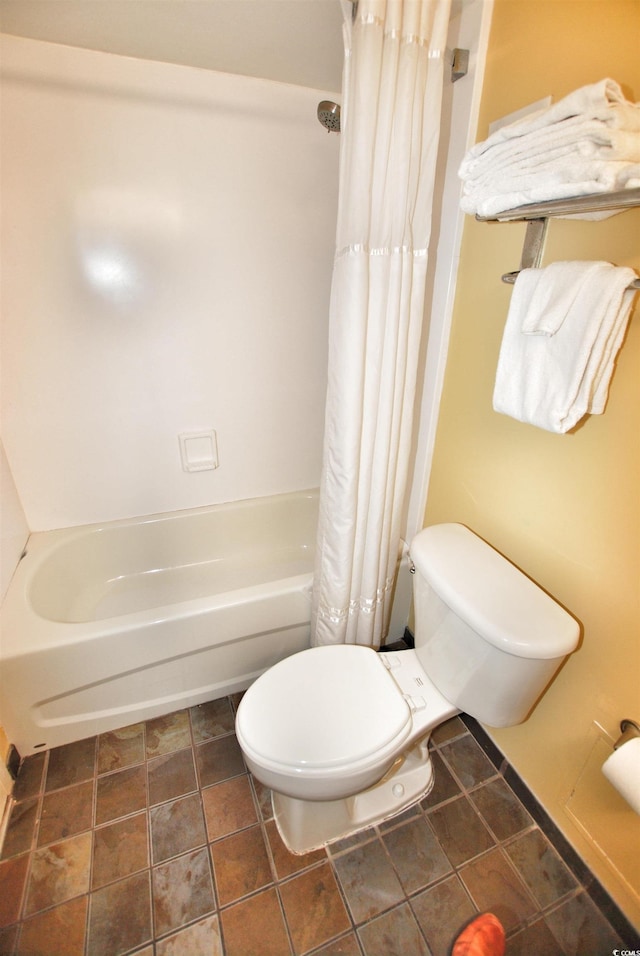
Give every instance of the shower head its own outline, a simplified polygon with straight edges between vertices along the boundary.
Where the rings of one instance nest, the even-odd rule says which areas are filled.
[[[329,131],[340,132],[340,114],[341,110],[340,105],[330,101],[321,101],[318,106],[317,113],[318,119],[323,126]]]

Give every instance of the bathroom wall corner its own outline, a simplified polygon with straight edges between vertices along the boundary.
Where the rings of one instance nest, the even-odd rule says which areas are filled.
[[[0,604],[3,599],[14,571],[25,546],[29,534],[29,530],[26,519],[1,440],[0,442]]]

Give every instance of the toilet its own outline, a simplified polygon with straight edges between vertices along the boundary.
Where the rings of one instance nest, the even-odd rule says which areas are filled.
[[[534,582],[464,525],[450,523],[430,526],[417,534],[410,547],[413,576],[415,649],[382,654],[366,646],[341,644],[310,648],[286,658],[269,669],[248,688],[238,708],[235,731],[248,768],[271,791],[275,821],[285,845],[295,854],[308,852],[394,816],[423,799],[434,784],[428,745],[432,729],[461,711],[494,728],[523,722],[566,656],[576,648],[580,634],[578,622]]]

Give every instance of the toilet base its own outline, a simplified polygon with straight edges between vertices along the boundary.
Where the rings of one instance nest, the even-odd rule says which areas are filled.
[[[428,795],[434,783],[432,762],[428,753],[428,736],[417,743],[400,757],[384,777],[377,784],[354,796],[332,801],[307,801],[289,797],[273,791],[272,800],[275,821],[282,840],[292,854],[301,855],[380,823],[399,814]]]

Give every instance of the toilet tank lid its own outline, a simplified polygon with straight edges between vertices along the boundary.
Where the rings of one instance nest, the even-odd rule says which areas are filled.
[[[410,555],[417,572],[425,579],[444,602],[466,623],[491,644],[512,655],[526,658],[547,659],[566,656],[576,648],[580,631],[577,621],[540,587],[492,547],[463,525],[454,522],[427,527],[417,534],[410,545]]]

